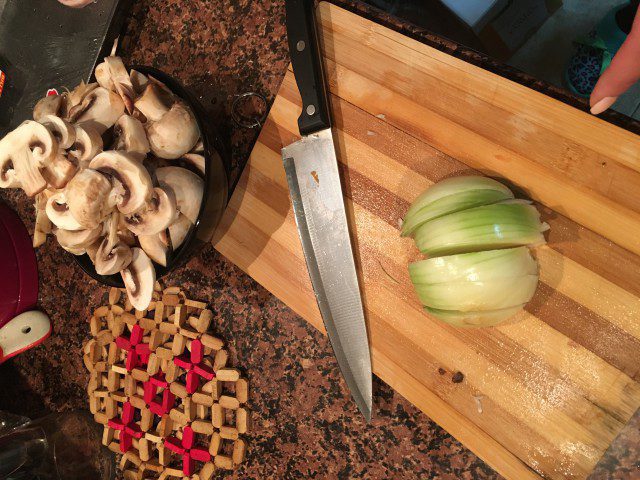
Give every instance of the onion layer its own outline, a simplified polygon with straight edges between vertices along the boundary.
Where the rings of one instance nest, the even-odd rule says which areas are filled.
[[[406,236],[410,235],[420,226],[428,221],[442,216],[447,214],[456,212],[479,206],[491,204],[512,198],[513,197],[503,191],[487,189],[480,190],[471,190],[463,192],[459,192],[436,200],[426,205],[413,214],[407,214],[403,223],[401,235]]]
[[[417,229],[415,235],[415,242],[420,251],[430,256],[446,255],[525,245],[537,245],[545,243],[542,233],[549,227],[540,222],[539,214],[534,206],[525,204],[511,202],[478,207],[454,213],[437,218],[424,224]]]
[[[430,284],[465,281],[476,282],[482,282],[499,279],[538,274],[538,266],[527,247],[517,247],[508,249],[494,250],[432,258],[416,262],[409,265],[410,278],[414,284]]]
[[[442,310],[473,311],[496,310],[511,307],[528,302],[532,297],[536,289],[538,281],[538,275],[524,275],[516,277],[495,279],[486,281],[465,281],[428,284],[414,284],[417,294],[424,306]]]

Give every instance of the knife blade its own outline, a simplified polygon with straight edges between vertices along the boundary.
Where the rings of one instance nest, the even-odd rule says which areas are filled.
[[[282,156],[297,226],[307,266],[320,311],[339,366],[356,404],[368,422],[371,418],[372,402],[372,384],[371,359],[361,297],[349,231],[331,126],[331,118],[320,50],[317,37],[313,0],[286,0],[286,22],[292,65],[303,103],[303,110],[298,122],[302,139],[282,149]]]

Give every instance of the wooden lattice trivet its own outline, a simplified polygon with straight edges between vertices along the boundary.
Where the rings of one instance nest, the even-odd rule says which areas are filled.
[[[123,454],[120,463],[125,479],[174,478],[211,479],[216,468],[232,469],[244,460],[246,444],[241,435],[247,432],[248,412],[244,406],[248,399],[248,383],[236,369],[226,368],[227,356],[223,341],[208,333],[212,315],[204,303],[187,299],[177,286],[163,289],[157,283],[153,301],[147,311],[134,311],[122,290],[113,287],[109,294],[109,305],[99,307],[91,318],[90,325],[92,337],[84,346],[84,362],[91,375],[88,390],[91,411],[96,421],[104,426],[103,443],[115,452]]]

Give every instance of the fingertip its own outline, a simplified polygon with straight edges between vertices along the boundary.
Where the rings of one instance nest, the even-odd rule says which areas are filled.
[[[590,109],[590,113],[594,115],[598,115],[610,108],[616,101],[618,97],[613,96],[609,96],[601,99],[596,102],[592,105]]]

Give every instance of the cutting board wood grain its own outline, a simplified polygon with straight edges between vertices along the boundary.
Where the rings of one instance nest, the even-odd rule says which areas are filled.
[[[335,125],[334,132],[370,336],[374,372],[507,478],[586,478],[613,440],[640,406],[640,194],[640,140],[634,135],[538,93],[466,63],[332,5],[321,2],[318,12]],[[495,328],[458,330],[424,314],[408,278],[407,263],[421,257],[410,239],[399,238],[399,222],[412,200],[428,186],[444,178],[478,171],[509,183],[520,196],[533,198],[551,228],[547,245],[535,250],[541,269],[541,282],[533,300],[511,323]],[[292,71],[288,72],[214,240],[215,247],[318,329],[324,329],[309,280],[289,198],[279,149],[299,138],[296,121],[302,107]],[[458,370],[465,375],[462,383],[453,383],[451,377]]]

